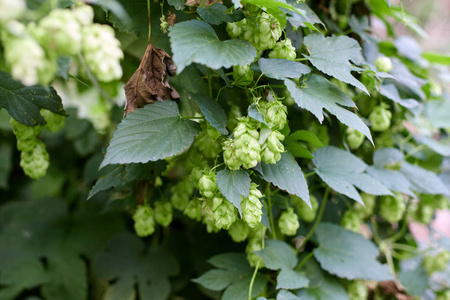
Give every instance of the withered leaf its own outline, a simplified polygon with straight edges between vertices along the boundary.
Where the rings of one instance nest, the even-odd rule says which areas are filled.
[[[149,43],[143,58],[139,67],[125,86],[126,100],[126,104],[124,110],[124,116],[138,108],[144,107],[147,104],[165,100],[174,100],[180,97],[177,91],[169,83],[169,76],[174,76],[176,72],[176,67],[171,57],[162,49],[157,48]]]

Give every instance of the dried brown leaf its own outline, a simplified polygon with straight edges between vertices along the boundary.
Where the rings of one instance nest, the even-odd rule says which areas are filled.
[[[124,116],[138,108],[143,107],[147,104],[165,100],[174,100],[179,98],[179,95],[175,89],[169,83],[169,76],[174,76],[176,72],[176,67],[170,56],[162,49],[157,48],[149,43],[143,58],[139,67],[125,86],[126,100],[126,104],[124,110]]]

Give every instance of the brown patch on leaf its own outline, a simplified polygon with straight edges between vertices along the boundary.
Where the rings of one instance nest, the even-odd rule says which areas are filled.
[[[139,67],[125,86],[126,99],[126,104],[124,110],[124,117],[129,113],[150,103],[154,103],[155,101],[172,100],[178,99],[180,97],[177,91],[169,83],[169,76],[174,76],[176,72],[176,68],[174,63],[170,56],[162,49],[157,48],[149,43],[143,58]]]
[[[383,290],[384,294],[389,295],[394,295],[396,299],[401,300],[413,300],[416,298],[407,295],[404,291],[402,287],[400,285],[393,281],[385,281],[379,283],[379,287]]]
[[[185,4],[187,6],[191,7],[196,6],[200,6],[198,5],[202,4],[203,0],[187,0]],[[205,0],[204,3],[205,6],[211,6],[213,4],[218,3],[222,3],[222,1],[212,0]]]

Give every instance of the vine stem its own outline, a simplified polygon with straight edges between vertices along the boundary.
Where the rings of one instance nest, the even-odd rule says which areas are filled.
[[[249,288],[248,300],[251,300],[252,298],[252,290],[254,282],[256,277],[260,262],[260,260],[258,260],[257,264],[256,264],[254,272],[250,283]]]
[[[150,0],[147,0],[147,5],[148,21],[148,43],[150,43],[151,33],[151,15]]]
[[[300,270],[301,267],[313,256],[314,252],[312,250],[307,256],[303,258],[301,262],[297,265],[296,269],[297,271]]]
[[[268,200],[268,211],[269,215],[270,225],[272,227],[272,231],[271,231],[273,239],[277,239],[276,236],[275,228],[274,224],[274,220],[273,216],[271,199],[270,184],[268,184],[266,188],[266,193]]]
[[[296,252],[298,253],[303,247],[310,238],[311,238],[315,231],[323,216],[323,215],[328,198],[330,189],[327,185],[320,207],[318,214],[312,228],[311,229],[303,240],[299,247],[297,248]]]

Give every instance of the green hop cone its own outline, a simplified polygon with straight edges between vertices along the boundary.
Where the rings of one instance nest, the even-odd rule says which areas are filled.
[[[345,135],[346,141],[348,145],[351,150],[355,150],[359,148],[362,144],[364,140],[365,137],[364,134],[359,131],[352,128],[348,128],[346,131]]]
[[[32,151],[28,152],[22,152],[21,155],[20,165],[24,171],[26,175],[33,179],[37,179],[45,176],[47,170],[49,166],[49,156],[46,150],[45,144],[42,141],[38,140],[36,146]]]
[[[224,161],[227,166],[230,170],[239,170],[242,163],[237,159],[234,144],[234,140],[230,139],[227,139],[223,141],[222,145],[223,151],[224,149],[223,155]]]
[[[412,211],[412,218],[417,221],[424,224],[430,224],[434,216],[435,208],[435,203],[436,199],[435,195],[420,195],[420,201],[417,206],[414,207],[410,206],[410,207]]]
[[[259,261],[259,267],[262,268],[264,267],[264,263],[262,259],[256,254],[253,252],[259,251],[263,249],[263,241],[265,234],[267,228],[262,224],[260,223],[259,225],[249,231],[249,240],[246,249],[247,257],[248,263],[249,261],[250,266],[255,267],[258,263]]]
[[[427,272],[430,275],[436,272],[438,272],[446,270],[450,257],[450,251],[441,251],[441,252],[434,256],[428,255],[423,258],[422,264],[424,268]]]
[[[291,199],[292,205],[296,208],[297,214],[299,218],[306,222],[310,223],[310,222],[314,221],[319,205],[318,201],[315,196],[311,194],[310,196],[310,200],[312,209],[299,197],[295,195],[292,195]]]
[[[26,10],[26,1],[24,0],[16,0],[12,1],[8,0],[0,0],[0,24],[19,18]]]
[[[395,196],[382,196],[380,200],[380,209],[379,213],[388,222],[392,223],[400,221],[402,217],[406,207],[403,197],[400,193],[396,193]]]
[[[217,141],[222,134],[208,122],[206,122],[206,128],[208,136],[214,141]]]
[[[207,127],[204,123],[201,125],[202,129],[202,130],[199,135],[195,138],[195,144],[204,156],[208,158],[216,158],[219,153],[221,149],[221,147],[220,143],[210,137],[208,133]]]
[[[60,130],[64,126],[65,122],[65,117],[64,115],[60,115],[53,113],[50,111],[45,109],[41,109],[40,112],[42,116],[43,116],[47,123],[47,124],[43,127],[52,132],[56,132]]]
[[[282,213],[278,221],[278,226],[280,230],[281,233],[288,236],[292,236],[296,234],[297,230],[300,226],[299,219],[297,215],[293,210],[293,208],[288,208],[286,211],[282,212]]]
[[[159,201],[154,203],[154,217],[157,223],[163,226],[163,227],[167,227],[172,221],[173,217],[173,213],[172,204],[168,201]]]
[[[247,224],[243,221],[239,219],[232,224],[228,230],[228,233],[231,237],[234,242],[241,242],[245,240],[248,237],[249,233],[249,228]]]
[[[250,85],[253,81],[253,77],[254,73],[253,70],[251,70],[249,65],[238,65],[233,67],[233,78],[236,83],[240,85],[245,86]]]
[[[221,228],[226,230],[236,221],[237,217],[237,213],[236,209],[233,204],[226,199],[222,197],[214,197],[212,200],[212,205],[213,217],[216,227]]]
[[[390,72],[392,68],[392,63],[390,58],[386,57],[380,57],[376,59],[374,64],[378,72]]]
[[[273,16],[265,12],[263,12],[257,17],[256,22],[258,25],[254,33],[253,37],[250,43],[254,45],[257,50],[263,50],[272,49],[275,45],[278,40],[281,36],[282,32],[281,26],[278,20]],[[247,24],[252,22],[246,21]]]
[[[191,198],[194,191],[194,185],[191,181],[187,180],[182,180],[175,185],[171,189],[172,196],[171,197],[171,202],[176,209],[183,211],[187,204]]]
[[[39,139],[35,136],[32,137],[27,139],[18,139],[17,142],[17,148],[19,151],[26,152],[31,152],[35,149],[37,145],[39,140],[37,140]]]
[[[276,131],[272,131],[269,135],[266,140],[262,146],[261,155],[261,159],[265,162],[270,164],[274,164],[278,162],[281,158],[281,154],[285,151],[283,144],[281,142],[285,137],[280,132]]]
[[[190,201],[189,201],[184,210],[183,213],[189,217],[190,218],[195,220],[200,221],[202,217],[202,199],[194,199]]]
[[[203,174],[198,183],[199,192],[205,197],[208,198],[212,198],[217,191],[218,191],[218,187],[216,181],[216,175],[213,171],[209,173]]]
[[[450,207],[450,200],[446,197],[442,195],[433,195],[435,196],[435,200],[434,205],[435,209],[442,210],[449,209]]]
[[[258,30],[258,27],[256,23],[252,20],[246,19],[244,19],[240,21],[242,25],[242,32],[240,36],[238,37],[244,40],[250,42],[248,43],[254,44],[254,37]]]
[[[369,291],[367,285],[362,281],[356,280],[352,280],[347,287],[347,294],[350,300],[367,300],[369,295]]]
[[[259,133],[257,130],[258,122],[253,120],[248,117],[239,118],[239,123],[233,132],[235,138],[234,142],[235,158],[247,169],[255,167],[261,160],[260,151],[261,153],[261,147],[258,141],[259,137]]]
[[[93,9],[92,7],[81,2],[78,2],[74,5],[76,5],[75,9],[72,10],[72,12],[79,23],[83,26],[87,26],[93,23],[94,13]]]
[[[346,229],[352,231],[359,233],[360,232],[361,220],[359,217],[358,213],[352,210],[347,210],[344,214],[341,220],[341,226]]]
[[[381,105],[375,107],[369,116],[369,122],[370,120],[372,130],[377,131],[384,131],[388,129],[390,127],[391,123],[392,114],[386,107],[386,105]]]
[[[282,130],[287,123],[287,108],[281,101],[275,100],[274,101],[260,102],[260,106],[266,122],[269,127],[273,130]]]
[[[153,211],[151,207],[147,205],[140,205],[137,209],[133,216],[133,219],[135,223],[134,226],[136,232],[138,236],[143,237],[145,237],[151,235],[155,230],[154,212]]]
[[[365,193],[361,193],[361,197],[365,205],[365,206],[357,202],[355,202],[352,208],[352,210],[356,212],[358,215],[360,219],[365,219],[369,217],[373,214],[376,202],[375,203],[376,196]]]
[[[291,41],[288,37],[287,39],[277,42],[273,48],[273,50],[268,54],[269,58],[278,59],[280,59],[295,60],[296,56],[296,50],[292,45]]]
[[[258,187],[255,183],[251,183],[251,187],[250,191],[249,196],[241,201],[242,218],[247,224],[251,228],[255,228],[261,222],[262,216],[262,205],[259,199],[262,198],[262,194],[257,187]]]
[[[40,126],[28,126],[24,125],[12,118],[10,120],[11,127],[12,125],[13,132],[17,139],[22,139],[26,140],[27,139],[34,138],[42,132],[42,127]]]
[[[244,31],[245,25],[245,19],[242,20],[237,22],[228,22],[226,26],[226,29],[230,38],[234,39],[239,37]]]

